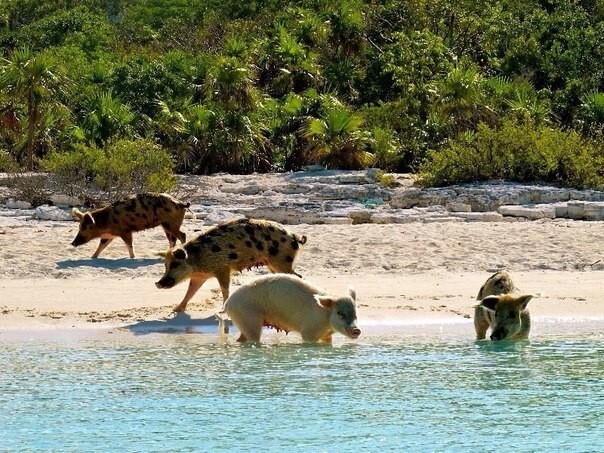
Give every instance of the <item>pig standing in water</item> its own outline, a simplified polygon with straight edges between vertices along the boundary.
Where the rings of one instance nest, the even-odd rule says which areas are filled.
[[[530,295],[517,295],[518,291],[508,273],[503,270],[492,275],[479,290],[476,300],[481,300],[480,304],[475,307],[474,322],[477,340],[485,339],[487,330],[491,328],[491,340],[515,339],[528,339],[531,325],[529,312],[526,305],[534,297]]]
[[[279,223],[264,220],[240,219],[214,226],[196,238],[177,248],[168,250],[165,254],[165,273],[156,284],[157,288],[171,288],[186,279],[190,279],[188,290],[182,301],[173,311],[180,312],[185,310],[188,302],[208,278],[216,277],[221,288],[224,301],[229,297],[230,274],[252,267],[266,265],[271,272],[289,273],[297,275],[293,269],[293,264],[301,245],[306,244],[307,236],[298,236],[289,232]]]
[[[97,258],[115,237],[119,237],[126,243],[130,258],[135,258],[132,243],[132,233],[162,225],[171,247],[175,245],[178,238],[183,244],[186,240],[186,233],[179,231],[185,215],[185,211],[191,204],[184,203],[167,194],[143,193],[122,201],[116,202],[109,206],[83,213],[76,208],[72,210],[73,215],[79,219],[79,232],[71,244],[76,247],[82,245],[96,238],[100,238],[100,243],[92,258]]]
[[[350,288],[348,296],[331,296],[321,289],[313,286],[301,279],[289,275],[277,274],[262,277],[237,289],[226,301],[221,313],[226,313],[241,332],[238,342],[248,341],[259,342],[263,326],[270,327],[287,332],[294,331],[299,332],[305,342],[315,342],[320,341],[330,343],[334,332],[338,332],[352,339],[358,338],[362,331],[357,327],[356,302],[356,292]]]
[[[530,321],[530,315],[527,309],[527,304],[534,297],[531,295],[504,294],[500,295],[489,296],[483,299],[479,305],[482,309],[491,331],[490,339],[495,341],[500,340],[519,340],[528,338],[531,326]],[[477,339],[484,339],[485,333],[477,331]]]

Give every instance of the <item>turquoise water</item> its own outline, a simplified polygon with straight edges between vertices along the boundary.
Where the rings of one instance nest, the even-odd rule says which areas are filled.
[[[268,334],[266,345],[221,344],[214,332],[133,334],[117,333],[66,340],[51,338],[7,340],[0,336],[0,451],[245,451],[261,449],[268,451],[449,451],[453,450],[604,451],[604,326],[600,324],[578,326],[557,325],[550,333],[545,329],[528,342],[477,342],[469,339],[470,325],[433,328],[427,335],[421,328],[391,327],[387,333],[377,327],[366,330],[358,342],[337,337],[332,347],[299,344],[296,338]]]

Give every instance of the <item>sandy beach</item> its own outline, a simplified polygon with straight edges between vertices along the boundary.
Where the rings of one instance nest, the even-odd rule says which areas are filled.
[[[309,236],[294,268],[307,279],[332,292],[342,292],[352,285],[358,292],[359,326],[401,325],[420,325],[426,323],[467,323],[468,337],[473,335],[471,319],[478,289],[493,272],[503,269],[509,270],[521,292],[539,295],[528,305],[534,318],[534,332],[538,332],[540,320],[554,319],[563,321],[604,320],[604,223],[567,220],[504,223],[442,222],[380,225],[290,225],[289,230]],[[97,240],[75,249],[70,243],[79,228],[76,222],[29,221],[16,227],[0,219],[0,334],[7,338],[12,332],[93,329],[140,326],[156,329],[213,323],[213,315],[221,308],[222,302],[216,280],[208,281],[188,306],[187,313],[175,317],[170,311],[184,296],[186,283],[169,290],[157,290],[154,284],[163,274],[163,261],[154,254],[167,249],[167,242],[161,228],[135,233],[134,240],[135,259],[128,259],[125,245],[119,240],[114,241],[98,260],[89,258],[97,247]],[[232,281],[231,291],[267,271],[260,269],[237,274]],[[191,239],[208,227],[188,217],[183,224],[183,229]]]

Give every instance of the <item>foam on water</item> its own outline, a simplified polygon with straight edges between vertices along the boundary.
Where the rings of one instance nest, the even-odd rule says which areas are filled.
[[[468,325],[444,325],[427,328],[369,327],[357,342],[336,337],[333,346],[303,345],[296,336],[267,332],[264,345],[239,345],[232,340],[221,344],[216,332],[189,334],[178,332],[135,335],[126,332],[66,339],[60,337],[4,340],[0,352],[0,451],[147,451],[287,449],[293,451],[424,451],[496,449],[523,451],[600,451],[604,449],[604,331],[602,322],[556,323],[554,330],[542,327],[530,341],[493,343],[472,341]]]

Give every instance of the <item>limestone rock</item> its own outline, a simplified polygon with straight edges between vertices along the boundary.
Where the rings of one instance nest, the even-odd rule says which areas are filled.
[[[35,217],[42,220],[65,221],[74,221],[70,211],[67,211],[56,206],[43,205],[35,208]]]

